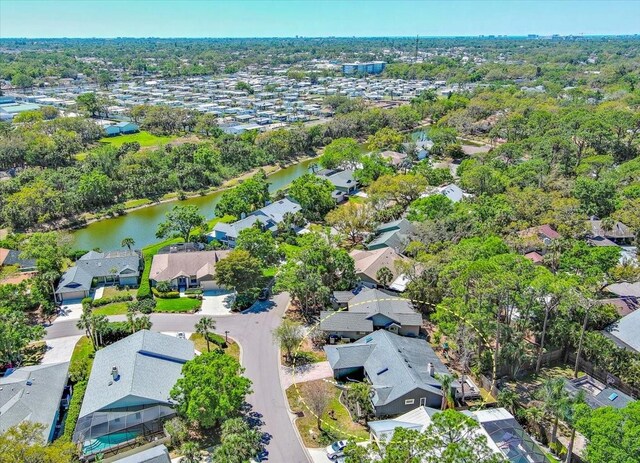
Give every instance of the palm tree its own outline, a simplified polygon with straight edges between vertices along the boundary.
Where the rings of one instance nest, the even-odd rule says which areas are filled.
[[[180,448],[180,452],[184,455],[180,461],[183,463],[198,463],[200,460],[200,450],[198,444],[194,442],[184,442]]]
[[[381,267],[376,273],[376,277],[382,286],[386,288],[391,282],[393,279],[393,274],[391,270],[389,268],[385,267]]]
[[[546,413],[553,418],[552,442],[557,442],[557,435],[558,423],[560,416],[560,409],[564,401],[566,401],[568,397],[568,393],[565,389],[564,378],[549,378],[543,382],[542,387],[540,390],[540,397],[544,404],[543,406]]]
[[[81,330],[84,330],[85,335],[90,339],[93,346],[93,350],[96,350],[97,346],[94,329],[93,328],[93,315],[91,312],[91,306],[87,304],[82,306],[82,315],[80,315],[80,318],[76,324],[76,327]]]
[[[519,406],[518,398],[518,394],[514,390],[508,389],[504,389],[499,392],[497,399],[499,405],[507,409],[512,415],[516,415],[517,410]]]
[[[85,329],[85,335],[91,340],[94,350],[96,349],[96,345],[95,340],[92,333],[92,322],[91,318],[92,316],[90,307],[88,305],[85,307],[83,307],[83,311],[76,325],[78,329]]]
[[[121,242],[121,246],[124,247],[126,246],[130,251],[133,245],[135,245],[135,241],[133,238],[129,237],[125,237]]]
[[[54,284],[56,280],[60,277],[60,273],[56,270],[50,270],[41,274],[42,279],[47,282],[50,286],[52,291],[52,295],[55,295],[55,288]]]
[[[112,267],[111,269],[110,267],[109,273],[110,273],[112,277],[112,281],[115,281],[115,277],[118,272],[118,268],[116,267]]]
[[[108,325],[108,319],[106,315],[92,315],[92,322],[95,338],[96,336],[96,343],[99,347],[103,345],[103,340],[102,336],[104,331]]]
[[[210,352],[210,343],[209,339],[208,334],[215,329],[216,323],[214,319],[210,317],[203,317],[195,324],[196,332],[204,337],[206,341],[207,345],[207,351]]]
[[[533,431],[533,432],[539,436],[543,435],[540,428],[540,424],[544,417],[545,413],[543,409],[535,406],[532,406],[525,409],[524,410],[523,414],[529,426]]]
[[[444,410],[455,407],[455,399],[452,384],[455,378],[451,375],[447,374],[435,374],[435,378],[441,383],[442,396],[442,400],[441,409]]]
[[[590,312],[595,304],[593,299],[585,296],[581,294],[578,294],[580,300],[585,311],[583,322],[581,329],[574,368],[574,378],[577,378],[578,375],[580,358],[582,353],[585,333],[587,328],[590,316]]]
[[[579,405],[585,403],[585,391],[580,390],[574,398],[565,400],[560,408],[560,412],[563,420],[571,430],[570,440],[567,449],[567,453],[565,463],[571,463],[573,455],[573,448],[575,440],[576,428],[576,424],[581,412]]]

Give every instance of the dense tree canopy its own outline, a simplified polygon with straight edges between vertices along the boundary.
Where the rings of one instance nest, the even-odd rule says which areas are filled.
[[[238,413],[246,397],[251,391],[251,381],[242,376],[243,370],[237,360],[221,351],[214,351],[201,354],[183,365],[182,376],[171,391],[171,397],[176,400],[178,413],[191,422],[203,428],[212,428],[224,420]]]

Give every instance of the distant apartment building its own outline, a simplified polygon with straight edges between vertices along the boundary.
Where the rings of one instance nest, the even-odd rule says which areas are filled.
[[[384,71],[386,64],[384,61],[373,61],[369,62],[342,63],[342,70],[343,74],[347,75],[358,74],[380,74]]]

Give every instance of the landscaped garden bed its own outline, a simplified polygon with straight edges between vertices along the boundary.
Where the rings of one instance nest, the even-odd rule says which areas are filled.
[[[317,380],[297,384],[289,387],[286,392],[289,405],[293,412],[301,415],[296,421],[297,428],[306,447],[323,447],[336,440],[342,439],[365,440],[369,438],[369,434],[365,427],[352,421],[350,414],[340,401],[341,390],[325,380]],[[322,415],[321,429],[318,428],[318,419],[312,412],[314,399],[314,391],[321,391],[328,396],[328,403]]]

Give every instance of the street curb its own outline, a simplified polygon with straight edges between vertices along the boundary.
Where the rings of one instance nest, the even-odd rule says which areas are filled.
[[[294,430],[302,448],[307,457],[307,462],[312,463],[313,460],[306,446],[305,446],[300,433],[297,427],[296,422],[298,418],[295,413],[291,410],[290,405],[288,399],[286,395],[286,391],[283,387],[283,374],[281,361],[282,355],[280,347],[278,347],[278,371],[279,375],[280,389],[284,399],[285,406],[289,414],[290,421],[292,422]],[[290,300],[286,307],[284,312],[286,313],[290,306]]]

